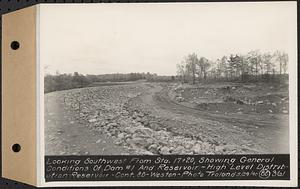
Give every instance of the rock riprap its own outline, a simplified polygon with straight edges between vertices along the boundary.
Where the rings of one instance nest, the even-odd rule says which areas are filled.
[[[160,118],[152,115],[139,109],[134,110],[134,109],[128,107],[128,101],[133,98],[135,98],[147,91],[151,85],[147,84],[132,85],[119,85],[95,87],[63,91],[64,104],[66,108],[74,112],[74,114],[79,122],[87,126],[95,132],[103,133],[106,136],[112,138],[115,144],[125,148],[133,154],[149,155],[154,154],[201,154],[224,153],[230,153],[232,150],[227,151],[214,144],[196,138],[180,135],[167,130],[167,128],[159,122]],[[98,143],[106,139],[100,139],[94,143]]]

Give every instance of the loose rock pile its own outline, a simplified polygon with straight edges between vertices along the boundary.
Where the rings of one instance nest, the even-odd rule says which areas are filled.
[[[70,90],[64,94],[64,98],[65,108],[72,110],[76,116],[77,120],[86,125],[91,129],[97,132],[100,132],[113,139],[115,144],[122,146],[128,150],[132,154],[150,155],[155,154],[213,154],[218,153],[222,154],[227,153],[236,153],[236,148],[228,147],[221,147],[215,144],[195,138],[176,134],[167,130],[167,127],[160,122],[160,118],[152,115],[148,112],[139,109],[129,108],[128,103],[130,99],[137,98],[147,90],[149,86],[141,84],[139,85],[133,85],[109,86]],[[106,139],[100,139],[94,143],[100,143],[100,141]]]

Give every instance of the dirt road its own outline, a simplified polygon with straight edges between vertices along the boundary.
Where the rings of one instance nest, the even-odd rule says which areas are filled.
[[[243,148],[246,153],[289,153],[289,142],[288,138],[289,132],[288,125],[286,125],[288,119],[288,115],[272,116],[267,115],[235,114],[215,114],[182,105],[170,99],[169,97],[167,88],[157,85],[152,85],[153,87],[148,93],[138,97],[140,99],[133,99],[140,104],[146,104],[147,109],[152,113],[165,119],[165,127],[175,133],[188,136],[194,136],[198,134],[199,138],[207,138],[208,141],[223,144],[237,145]],[[189,127],[174,123],[166,123],[170,120],[179,120],[184,123]]]
[[[284,124],[288,118],[287,115],[262,115],[240,114],[233,113],[225,115],[221,113],[211,113],[182,105],[169,97],[169,92],[166,84],[150,83],[133,84],[95,87],[82,89],[77,89],[50,93],[45,95],[45,131],[46,155],[74,155],[93,154],[97,155],[130,154],[204,154],[243,153],[288,153],[288,126]]]

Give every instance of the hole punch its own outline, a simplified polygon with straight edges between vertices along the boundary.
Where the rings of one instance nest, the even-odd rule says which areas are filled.
[[[15,143],[12,147],[12,150],[15,152],[19,152],[21,150],[21,146],[20,145],[16,143],[16,145]]]
[[[20,45],[18,41],[13,41],[11,44],[11,48],[14,50],[16,50],[20,48]]]

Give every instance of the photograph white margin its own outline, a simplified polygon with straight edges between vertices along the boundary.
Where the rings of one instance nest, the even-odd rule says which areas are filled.
[[[255,186],[278,187],[294,187],[298,186],[298,119],[298,97],[297,90],[298,86],[297,81],[297,66],[298,62],[297,37],[297,31],[295,31],[295,43],[294,52],[296,56],[296,63],[294,64],[289,63],[289,115],[290,159],[290,180],[230,180],[232,181],[224,180],[208,180],[180,181],[103,181],[65,181],[45,182],[45,177],[44,170],[45,166],[44,162],[45,158],[45,152],[44,147],[45,145],[44,138],[44,76],[42,62],[40,62],[40,58],[41,54],[39,49],[40,45],[40,10],[43,6],[47,6],[47,4],[40,5],[37,5],[37,19],[36,30],[37,38],[36,42],[37,54],[37,95],[37,147],[37,187],[55,187],[71,186],[75,187],[90,186]],[[87,6],[87,4],[80,4],[77,6]],[[288,2],[291,3],[295,3],[295,7],[297,7],[297,2]],[[245,2],[234,2],[237,3],[247,3]],[[213,3],[221,3],[219,2],[210,2]],[[255,3],[253,2],[246,2],[249,3]],[[264,3],[262,2],[255,2],[258,3]],[[271,3],[269,2],[263,2],[266,3]]]

